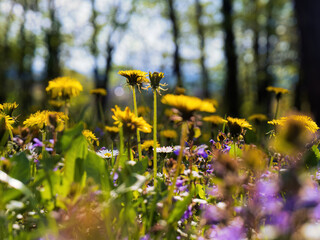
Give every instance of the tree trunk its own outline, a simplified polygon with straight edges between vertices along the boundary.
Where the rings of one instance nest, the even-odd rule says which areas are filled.
[[[206,58],[205,53],[205,33],[203,24],[201,22],[201,18],[203,10],[201,5],[200,0],[195,0],[196,16],[196,22],[198,35],[199,39],[200,59],[201,70],[202,86],[202,90],[203,96],[204,98],[208,98],[210,97],[209,84],[209,75],[206,66],[205,62]]]
[[[319,69],[320,57],[320,48],[319,44],[320,40],[320,1],[316,0],[295,0],[295,8],[298,26],[300,37],[300,76],[302,81],[301,84],[306,87],[307,92],[309,99],[311,110],[318,124],[320,124],[320,107],[319,103],[320,89],[320,73]]]
[[[233,27],[232,12],[232,0],[223,0],[222,8],[222,12],[224,17],[223,24],[223,28],[225,33],[224,40],[224,49],[226,61],[226,78],[224,98],[226,109],[227,114],[234,116],[239,116],[239,108],[240,106],[239,101],[238,78],[238,71],[236,50],[235,43],[235,39],[232,27]]]
[[[46,67],[46,77],[47,81],[60,76],[61,75],[60,60],[60,48],[62,40],[61,41],[60,25],[61,25],[59,21],[56,17],[56,11],[54,3],[55,0],[49,0],[49,12],[51,23],[51,29],[49,29],[46,33],[46,43],[48,51]]]
[[[273,19],[272,14],[273,5],[271,0],[267,3],[266,14],[267,19],[266,30],[266,41],[265,52],[264,56],[260,57],[258,66],[257,75],[257,91],[258,93],[257,104],[259,107],[260,112],[263,112],[270,115],[271,113],[271,104],[272,94],[266,91],[266,88],[274,84],[273,78],[270,72],[271,58],[271,50],[272,52],[270,41],[270,36],[272,35],[273,27],[272,23]],[[255,40],[258,41],[258,39]]]
[[[14,4],[12,4],[9,14],[5,22],[4,31],[4,39],[2,44],[0,47],[1,54],[0,55],[0,62],[1,60],[0,69],[0,77],[1,81],[0,96],[0,103],[6,102],[7,98],[7,81],[8,83],[7,75],[7,71],[10,65],[11,61],[9,39],[10,30],[13,19],[13,8]]]
[[[169,14],[169,18],[171,22],[172,26],[173,42],[174,40],[175,49],[173,57],[174,63],[174,69],[173,71],[177,79],[177,84],[175,84],[179,87],[183,87],[183,84],[181,72],[181,62],[180,53],[179,38],[179,34],[180,36],[179,29],[176,14],[174,6],[174,0],[168,0]]]

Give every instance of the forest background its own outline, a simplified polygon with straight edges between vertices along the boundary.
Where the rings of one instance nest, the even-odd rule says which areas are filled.
[[[280,113],[292,109],[310,114],[320,123],[320,106],[317,101],[320,94],[320,13],[320,1],[311,0],[193,0],[73,0],[0,0],[0,102],[17,101],[22,119],[30,113],[48,106],[48,100],[44,90],[50,80],[60,76],[72,76],[81,81],[85,88],[85,92],[72,103],[72,111],[85,120],[91,119],[92,111],[97,111],[97,101],[102,101],[104,110],[107,114],[111,114],[110,108],[117,104],[124,106],[131,100],[130,89],[125,87],[125,81],[116,73],[120,70],[131,69],[163,72],[165,76],[164,82],[169,84],[169,92],[173,92],[176,86],[185,88],[187,94],[205,98],[215,98],[219,103],[218,114],[246,117],[254,113],[264,113],[271,116],[275,106],[275,101],[265,89],[269,85],[288,88],[291,94],[286,97],[280,107]],[[87,93],[94,88],[105,88],[108,93],[106,97],[95,99]],[[139,100],[147,105],[152,95],[150,91],[148,96],[139,95]]]

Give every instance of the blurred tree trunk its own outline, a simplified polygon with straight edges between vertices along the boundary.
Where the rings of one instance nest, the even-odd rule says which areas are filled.
[[[183,84],[181,72],[181,62],[180,53],[179,38],[180,34],[178,24],[176,13],[174,5],[174,0],[168,0],[169,15],[169,19],[170,19],[172,25],[172,29],[173,39],[175,47],[173,58],[174,62],[174,67],[173,72],[177,79],[177,83],[176,86],[181,87],[183,87]]]
[[[272,1],[268,1],[266,8],[266,16],[267,20],[265,28],[266,36],[266,43],[265,48],[261,56],[259,49],[260,49],[259,42],[259,34],[258,30],[255,40],[255,52],[257,64],[257,92],[258,94],[257,99],[257,103],[260,112],[263,112],[270,115],[271,107],[271,99],[272,95],[268,92],[266,90],[267,87],[273,85],[273,78],[270,72],[271,58],[271,53],[272,49],[271,48],[270,37],[273,32],[273,18],[272,13],[273,5]]]
[[[55,0],[48,0],[49,11],[49,15],[51,23],[51,28],[46,31],[46,44],[48,52],[46,62],[46,79],[47,81],[60,76],[61,75],[60,58],[60,49],[62,41],[61,33],[60,31],[61,25],[58,18],[56,16]]]
[[[0,46],[0,63],[1,61],[0,68],[0,77],[1,81],[0,96],[0,103],[6,102],[7,98],[7,91],[8,91],[7,87],[8,81],[7,76],[7,72],[10,66],[11,60],[10,54],[9,35],[11,26],[13,19],[13,11],[14,4],[12,4],[11,7],[8,17],[6,19],[4,27],[4,31],[3,40]]]
[[[92,37],[90,43],[90,50],[92,55],[94,59],[93,75],[95,88],[104,88],[107,86],[103,86],[100,77],[97,60],[99,53],[97,45],[97,40],[99,32],[99,27],[96,21],[97,17],[98,17],[98,13],[95,8],[95,6],[96,0],[91,0],[91,6],[92,14],[90,20],[90,22],[93,28],[93,32]],[[99,120],[103,120],[101,114],[99,110],[99,102],[100,100],[102,105],[105,101],[105,100],[103,96],[97,96],[99,95],[95,96],[95,100],[96,104],[95,104],[98,114]]]
[[[209,86],[209,77],[208,70],[207,70],[205,62],[206,58],[205,45],[205,32],[204,27],[201,21],[201,17],[203,13],[202,4],[201,6],[200,0],[195,0],[196,18],[197,31],[199,39],[200,59],[201,70],[202,86],[202,90],[203,96],[204,98],[208,98],[210,97]]]
[[[320,48],[319,44],[320,40],[320,1],[316,0],[295,0],[295,8],[300,38],[300,87],[305,86],[306,88],[310,103],[311,110],[314,115],[316,120],[319,125],[320,123],[320,106],[319,102],[320,90],[320,71],[319,67],[320,57]]]
[[[239,116],[239,106],[240,108],[239,100],[238,77],[238,71],[236,50],[235,43],[235,37],[233,31],[232,6],[232,0],[223,0],[222,7],[222,11],[224,18],[222,25],[224,30],[224,49],[226,61],[226,77],[224,97],[225,105],[227,114],[234,116]]]

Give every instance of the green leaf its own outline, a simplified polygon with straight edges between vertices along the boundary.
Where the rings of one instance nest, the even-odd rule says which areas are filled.
[[[242,149],[240,149],[237,145],[236,147],[236,155],[237,157],[241,157],[242,155]],[[234,154],[235,156],[234,147],[236,145],[232,144],[231,144],[231,148],[229,152],[232,157],[235,157]]]
[[[76,182],[80,182],[83,176],[84,170],[84,161],[87,155],[88,149],[88,144],[84,136],[82,135],[74,139],[72,144],[68,151],[66,152],[65,157],[65,167],[64,176],[68,183]]]
[[[108,189],[110,185],[110,173],[107,172],[106,169],[104,160],[100,157],[94,152],[90,151],[88,151],[87,158],[86,158],[84,167],[87,174],[87,177],[89,177],[93,178],[96,183],[101,185],[104,186],[104,189]]]
[[[77,125],[70,129],[65,130],[60,140],[56,142],[58,143],[57,144],[56,148],[58,152],[66,151],[70,148],[72,147],[74,140],[80,136],[82,136],[82,132],[84,128],[84,124],[81,122],[77,124]]]
[[[148,159],[149,161],[148,157],[143,158],[141,161],[136,162],[136,164],[132,167],[132,171],[141,175],[143,175],[145,172],[148,166]]]
[[[175,205],[173,210],[170,215],[168,219],[168,223],[171,224],[176,222],[181,218],[183,214],[187,209],[191,202],[195,192],[195,190],[193,186],[191,190],[189,193],[189,195],[182,200],[177,202]]]
[[[28,159],[25,153],[24,152],[20,152],[12,157],[10,161],[11,161],[12,167],[11,171],[9,173],[10,176],[24,183],[25,185],[30,179],[30,164]]]
[[[202,185],[198,184],[196,184],[196,194],[202,199],[206,199],[205,191],[204,190]]]
[[[308,150],[305,156],[305,163],[307,167],[315,167],[317,166],[320,159],[320,151],[319,153],[318,145],[313,145],[311,149]]]
[[[33,196],[32,195],[32,192],[20,181],[16,179],[11,177],[4,172],[0,170],[0,181],[6,183],[11,187],[15,189],[20,191],[22,193],[29,197]]]

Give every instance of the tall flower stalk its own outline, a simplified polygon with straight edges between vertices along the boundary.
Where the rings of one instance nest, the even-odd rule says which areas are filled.
[[[142,160],[142,156],[141,143],[140,132],[137,128],[136,132],[137,136],[138,148],[138,152],[139,156],[138,157],[140,162]],[[134,107],[134,112],[137,117],[138,115],[137,106],[136,95],[135,86],[132,86],[133,97]]]
[[[282,88],[270,86],[269,85],[266,89],[267,91],[275,93],[276,97],[276,110],[274,115],[274,119],[277,119],[278,115],[280,100],[282,97],[282,95],[290,93],[289,92],[289,90]]]
[[[142,85],[142,83],[148,83],[149,81],[146,77],[147,73],[139,70],[129,70],[125,71],[119,71],[118,74],[125,77],[127,81],[127,84],[130,85],[133,93],[134,110],[134,114],[138,117],[137,103],[136,98],[136,92],[135,87],[137,87],[140,89]],[[142,159],[141,141],[140,136],[140,132],[137,128],[137,137],[138,147],[139,161],[143,160]]]
[[[164,76],[164,75],[161,71],[160,73],[156,72],[153,73],[149,72],[150,84],[149,88],[150,86],[152,89],[154,98],[154,102],[153,127],[153,158],[154,178],[154,187],[156,187],[157,167],[157,119],[157,91],[160,95],[160,90],[164,90],[165,91],[167,89],[161,88],[167,85],[165,84],[161,84],[160,82]]]

